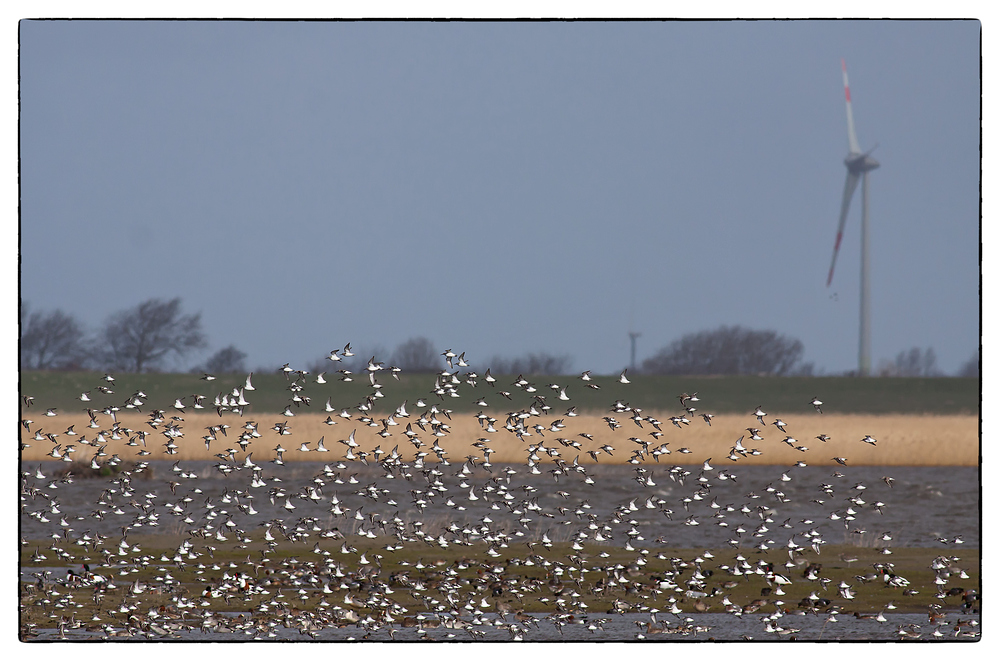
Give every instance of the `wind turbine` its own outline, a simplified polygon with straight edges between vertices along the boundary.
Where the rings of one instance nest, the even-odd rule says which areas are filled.
[[[845,63],[842,58],[843,81],[845,90],[849,151],[844,161],[847,171],[836,239],[827,284],[827,288],[831,284],[851,199],[860,179],[862,183],[861,266],[860,327],[859,354],[859,375],[866,376],[870,375],[871,365],[870,298],[869,267],[869,226],[868,222],[869,206],[869,196],[868,173],[879,167],[879,163],[870,156],[872,150],[862,153],[856,136],[852,111],[852,106]]]
[[[635,374],[636,371],[636,339],[641,336],[641,332],[629,331],[630,345],[630,370],[631,368]]]
[[[630,358],[629,369],[632,369],[633,373],[637,372],[636,365],[636,339],[641,336],[641,333],[633,330],[634,326],[634,300],[633,300],[630,311],[630,317],[629,330],[628,334],[630,339]]]

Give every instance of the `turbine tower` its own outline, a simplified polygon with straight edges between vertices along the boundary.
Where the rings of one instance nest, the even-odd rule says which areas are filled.
[[[862,183],[861,260],[861,274],[859,364],[858,371],[860,376],[869,376],[871,369],[870,289],[869,276],[869,194],[868,173],[879,167],[879,163],[870,156],[872,150],[862,153],[856,136],[852,111],[852,106],[845,63],[842,58],[842,69],[845,92],[849,148],[849,153],[844,161],[847,171],[836,239],[827,284],[827,288],[831,284],[851,199],[860,179]]]
[[[634,373],[636,370],[636,339],[641,336],[641,332],[629,331],[630,345],[630,362],[629,367]]]

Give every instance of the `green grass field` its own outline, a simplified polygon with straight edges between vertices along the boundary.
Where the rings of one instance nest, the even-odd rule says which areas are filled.
[[[435,374],[403,374],[398,381],[383,371],[377,379],[385,396],[376,400],[375,413],[389,414],[405,400],[414,406],[418,398],[459,413],[479,410],[475,403],[479,395],[489,396],[495,410],[503,400],[496,395],[500,390],[511,392],[510,411],[529,405],[533,396],[543,395],[559,414],[571,405],[581,412],[605,412],[617,399],[648,411],[680,411],[679,393],[697,393],[700,401],[694,404],[701,413],[750,413],[758,404],[787,415],[812,412],[811,399],[817,395],[824,403],[824,413],[977,414],[980,409],[979,379],[955,378],[749,377],[630,376],[631,384],[620,384],[615,377],[595,377],[593,381],[600,389],[589,388],[576,375],[527,377],[537,390],[530,394],[514,386],[514,376],[498,376],[493,388],[480,378],[475,389],[464,383],[457,387],[461,397],[439,397],[433,393]],[[140,390],[148,396],[141,410],[169,409],[180,396],[189,408],[195,394],[205,395],[205,410],[211,411],[214,397],[245,385],[245,375],[222,375],[213,381],[204,381],[196,374],[116,374],[114,383],[105,382],[102,373],[28,371],[20,373],[20,394],[34,397],[33,408],[39,410],[53,407],[62,412],[80,412],[87,408],[98,410],[111,405],[122,407],[127,397]],[[322,413],[328,398],[337,409],[355,407],[374,391],[364,374],[347,383],[339,380],[338,374],[328,375],[326,384],[317,384],[313,375],[307,376],[300,394],[311,397],[310,406],[300,406],[296,411]],[[278,373],[253,375],[254,392],[245,392],[249,412],[265,413],[280,412],[292,401],[291,380]],[[560,401],[550,384],[566,386],[570,401]],[[104,394],[97,388],[108,385],[114,393]],[[83,392],[89,392],[91,402],[80,401]]]

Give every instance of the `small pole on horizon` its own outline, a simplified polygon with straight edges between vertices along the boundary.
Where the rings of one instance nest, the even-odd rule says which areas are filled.
[[[634,373],[636,369],[636,339],[642,334],[634,331],[629,331],[630,345],[630,360],[629,367]]]

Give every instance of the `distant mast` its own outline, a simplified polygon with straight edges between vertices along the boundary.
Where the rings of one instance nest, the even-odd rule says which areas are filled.
[[[636,339],[642,334],[634,331],[629,331],[630,345],[630,360],[629,367],[635,374],[636,368]]]

